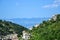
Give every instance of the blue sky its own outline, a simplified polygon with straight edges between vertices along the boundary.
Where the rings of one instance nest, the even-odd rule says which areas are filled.
[[[35,18],[48,17],[52,16],[52,15],[60,13],[60,0],[0,0],[0,18]]]

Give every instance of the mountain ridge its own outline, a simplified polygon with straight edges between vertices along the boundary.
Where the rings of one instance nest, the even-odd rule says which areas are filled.
[[[15,33],[19,34],[18,35],[19,38],[22,34],[22,31],[27,30],[28,30],[28,29],[22,26],[12,22],[4,20],[0,20],[0,35],[2,35],[2,36],[10,34],[15,32]]]
[[[27,28],[29,28],[35,25],[35,24],[39,24],[40,23],[44,20],[50,19],[48,18],[14,18],[12,19],[7,19],[5,20],[11,21],[18,24],[25,26]]]

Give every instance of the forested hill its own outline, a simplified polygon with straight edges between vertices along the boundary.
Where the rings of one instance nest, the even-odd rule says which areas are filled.
[[[22,31],[24,30],[28,30],[28,29],[22,26],[8,21],[2,20],[0,20],[0,36],[4,36],[10,34],[17,33],[19,37],[21,34],[22,36]]]
[[[35,27],[33,27],[33,29],[31,31],[31,39],[29,40],[60,40],[60,14],[56,14],[58,15],[54,15],[53,17],[46,21],[43,21],[39,26]]]

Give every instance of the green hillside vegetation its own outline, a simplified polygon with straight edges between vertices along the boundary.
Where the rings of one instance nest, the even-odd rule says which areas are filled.
[[[19,38],[22,34],[23,29],[24,30],[28,30],[28,29],[22,26],[8,21],[2,20],[0,20],[0,36],[5,36],[9,34],[17,33],[18,35]]]
[[[31,31],[31,39],[29,40],[60,40],[60,14],[55,15],[53,18],[52,16],[51,20],[44,21],[37,27],[33,27],[33,29]],[[56,18],[54,21],[54,17]]]

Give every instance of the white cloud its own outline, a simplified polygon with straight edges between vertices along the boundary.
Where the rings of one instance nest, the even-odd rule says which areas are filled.
[[[60,6],[60,0],[56,0],[52,3],[54,4],[50,4],[42,6],[44,8],[55,8]]]
[[[52,5],[46,5],[42,7],[44,8],[54,8],[60,6],[57,4],[50,4]]]

